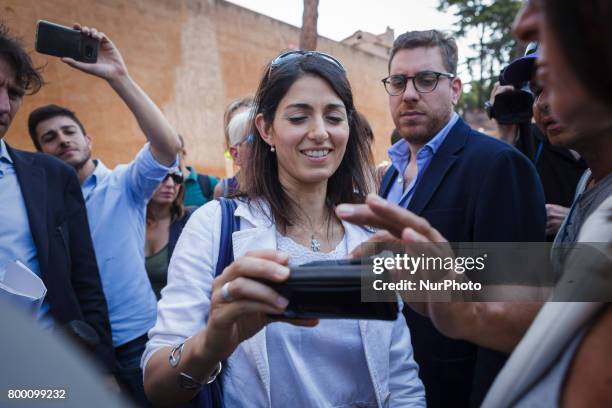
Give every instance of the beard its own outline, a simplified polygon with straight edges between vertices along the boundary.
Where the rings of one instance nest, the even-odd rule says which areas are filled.
[[[70,163],[70,164],[77,172],[83,168],[86,163],[90,160],[91,156],[91,149],[87,148],[82,159],[75,163]]]
[[[452,112],[427,112],[427,114],[414,123],[406,122],[398,124],[397,128],[401,136],[410,144],[420,146],[424,145],[428,142],[447,124],[450,119]]]

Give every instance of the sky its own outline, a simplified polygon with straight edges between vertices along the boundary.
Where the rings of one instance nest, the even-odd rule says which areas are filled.
[[[319,0],[318,34],[336,41],[340,41],[349,36],[358,30],[379,34],[385,32],[387,26],[391,27],[397,35],[410,30],[424,30],[434,28],[442,30],[452,30],[456,19],[451,12],[443,13],[436,10],[439,0]],[[230,2],[293,25],[300,28],[302,22],[303,0],[226,0]],[[467,54],[472,54],[466,39],[458,39],[460,67],[458,73],[465,81],[469,79],[467,70],[461,63]]]

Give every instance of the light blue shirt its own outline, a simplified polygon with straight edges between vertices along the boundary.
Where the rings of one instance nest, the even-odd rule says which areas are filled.
[[[397,178],[393,181],[387,197],[388,200],[405,208],[407,207],[421,178],[427,169],[433,157],[446,138],[449,132],[459,119],[459,115],[453,112],[449,121],[431,140],[418,150],[416,155],[417,167],[417,176],[411,180],[410,184],[404,189],[404,173],[410,161],[410,151],[408,143],[405,139],[399,141],[389,148],[388,154],[392,164],[398,172]]]
[[[117,347],[143,335],[156,323],[156,299],[151,287],[145,268],[144,246],[145,242],[146,205],[155,190],[171,168],[177,166],[176,162],[170,167],[162,166],[152,155],[147,143],[133,161],[127,165],[121,165],[110,171],[101,161],[96,161],[96,170],[82,183],[82,190],[85,200],[90,228],[103,288],[107,302],[114,346]]]
[[[4,276],[4,269],[7,264],[19,260],[41,278],[42,277],[37,257],[37,250],[30,229],[26,206],[17,177],[13,161],[9,154],[4,141],[0,139],[0,202],[2,206],[0,213],[0,276]],[[53,327],[53,321],[49,314],[50,306],[45,299],[38,313],[38,319],[42,322],[43,326],[49,329]]]

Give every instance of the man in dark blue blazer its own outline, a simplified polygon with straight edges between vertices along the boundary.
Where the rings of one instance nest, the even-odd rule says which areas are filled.
[[[424,218],[450,242],[499,242],[544,241],[546,217],[542,188],[535,169],[528,159],[511,146],[473,130],[452,110],[461,93],[461,80],[456,77],[457,61],[457,48],[454,40],[435,30],[404,33],[395,40],[389,63],[389,76],[382,80],[388,93],[391,113],[396,127],[403,139],[392,146],[389,152],[392,164],[382,180],[380,195]],[[503,354],[444,336],[436,330],[430,319],[406,307],[405,314],[411,332],[415,355],[426,390],[428,406],[439,407],[479,405],[505,359]]]
[[[19,260],[40,276],[48,291],[38,317],[44,326],[55,330],[69,325],[68,332],[95,350],[95,355],[108,371],[115,371],[115,361],[110,332],[107,305],[102,289],[88,224],[85,207],[79,183],[74,170],[55,158],[42,154],[26,152],[10,148],[3,139],[19,107],[26,91],[35,92],[42,86],[42,78],[19,43],[7,35],[7,29],[0,25],[0,198],[3,208],[0,218],[0,268],[13,261]]]

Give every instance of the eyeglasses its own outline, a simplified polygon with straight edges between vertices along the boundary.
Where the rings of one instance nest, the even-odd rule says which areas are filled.
[[[254,141],[255,138],[253,134],[251,133],[247,135],[239,144],[245,143],[248,145],[252,145]]]
[[[322,59],[332,64],[338,68],[345,74],[346,70],[342,64],[335,58],[330,55],[321,52],[315,51],[304,51],[299,50],[295,51],[289,51],[282,53],[276,57],[271,61],[270,66],[268,73],[268,79],[273,69],[281,65],[297,58],[312,56]]]
[[[452,74],[433,71],[423,71],[418,73],[414,76],[407,76],[402,74],[392,75],[381,80],[383,83],[386,90],[389,95],[394,96],[401,95],[405,90],[409,79],[412,80],[413,85],[417,92],[422,93],[429,93],[434,91],[438,84],[440,76],[448,77],[450,80],[456,77]]]
[[[184,180],[184,178],[183,174],[179,171],[172,171],[168,173],[167,173],[162,182],[164,182],[169,178],[171,178],[175,184],[182,184]]]

